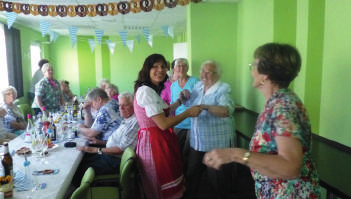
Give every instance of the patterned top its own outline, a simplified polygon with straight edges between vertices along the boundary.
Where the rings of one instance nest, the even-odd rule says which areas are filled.
[[[250,143],[250,149],[254,152],[272,154],[277,154],[278,152],[277,144],[275,140],[275,136],[291,136],[300,140],[304,154],[300,177],[290,180],[272,179],[257,172],[252,169],[252,174],[256,183],[256,198],[319,198],[320,193],[318,181],[318,176],[315,168],[311,160],[311,131],[310,122],[306,110],[298,96],[288,89],[280,89],[278,92],[274,93],[272,97],[268,100],[265,106],[264,112],[260,114],[255,128],[255,132]]]
[[[193,149],[200,151],[206,152],[218,148],[227,148],[233,146],[234,142],[234,135],[235,127],[233,115],[234,109],[234,103],[230,96],[231,89],[228,84],[219,81],[216,83],[204,93],[204,87],[202,82],[200,80],[194,87],[191,92],[191,98],[187,101],[186,106],[200,105],[201,104],[212,105],[225,106],[229,108],[229,117],[219,117],[209,113],[208,111],[202,111],[198,117],[191,118],[191,122],[190,145]]]
[[[178,80],[171,84],[171,104],[175,102],[179,98],[179,94],[182,90],[186,89],[190,91],[192,90],[192,89],[196,84],[199,80],[197,78],[193,77],[189,77],[189,78],[184,87],[182,89],[179,85]],[[177,128],[186,129],[190,129],[191,125],[191,118],[186,118],[186,119],[182,121],[182,122],[175,126]],[[178,115],[185,111],[188,108],[183,105],[180,105],[175,111],[175,115]]]
[[[56,112],[60,110],[61,103],[61,99],[62,91],[61,91],[59,82],[57,80],[53,80],[56,85],[56,89],[50,84],[48,78],[44,77],[36,84],[35,89],[35,96],[39,96],[41,99],[45,107],[48,112]],[[35,99],[32,105],[32,108],[40,108],[36,101]]]
[[[111,136],[108,139],[106,146],[107,148],[116,146],[120,148],[120,149],[124,151],[127,147],[132,147],[130,148],[135,149],[137,140],[137,133],[139,129],[139,127],[138,123],[134,114],[132,116],[123,120],[117,130],[113,132]]]
[[[118,128],[120,124],[123,119],[120,115],[118,102],[115,100],[111,100],[102,107],[100,109],[97,114],[91,129],[101,132],[97,137],[97,139],[104,140],[108,140],[108,137]]]
[[[19,122],[17,123],[22,123],[24,126],[26,123],[23,116],[22,112],[20,111],[16,105],[12,105],[12,106],[6,104],[2,104],[1,107],[5,109],[6,109],[7,113],[4,118],[5,122],[4,126],[5,126],[8,132],[13,132],[17,130],[11,127],[11,123],[14,121]]]

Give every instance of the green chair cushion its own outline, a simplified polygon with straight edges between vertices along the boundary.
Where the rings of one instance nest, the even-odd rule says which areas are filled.
[[[99,199],[97,198],[106,199],[119,199],[119,189],[116,187],[91,187],[91,193],[92,199]]]

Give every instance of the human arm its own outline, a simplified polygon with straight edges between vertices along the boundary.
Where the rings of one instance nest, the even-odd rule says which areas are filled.
[[[101,132],[95,130],[86,126],[87,125],[81,124],[79,127],[79,131],[84,135],[88,137],[95,137],[101,133]]]
[[[209,105],[203,104],[199,106],[204,110],[208,111],[209,113],[219,117],[228,117],[229,115],[229,107],[225,106],[213,105]]]
[[[114,155],[119,155],[123,154],[124,151],[119,148],[120,147],[114,146],[116,147],[102,148],[101,147],[101,151],[103,154]],[[86,152],[91,153],[96,153],[97,155],[99,148],[95,147],[83,146],[79,146],[78,145],[77,150]]]
[[[37,103],[40,108],[41,110],[43,106],[45,106],[42,101],[41,97],[36,95],[35,98],[35,99]]]
[[[246,163],[247,166],[260,173],[273,179],[277,178],[286,179],[293,179],[299,176],[302,163],[303,155],[301,143],[297,138],[291,137],[281,136],[277,136],[276,140],[278,148],[278,154],[267,154],[251,152]],[[218,169],[224,164],[234,162],[245,164],[243,157],[246,152],[250,152],[248,150],[239,148],[230,148],[226,149],[216,149],[210,152],[206,153],[203,160],[206,165],[213,168]]]
[[[91,144],[106,145],[107,141],[97,139],[96,137],[88,137],[88,138],[90,142],[90,144]]]
[[[13,121],[12,120],[11,124],[10,124],[12,129],[18,130],[22,130],[26,128],[25,124],[21,122]]]
[[[85,104],[84,102],[83,109],[85,110],[85,114],[84,123],[85,126],[90,128],[91,127],[93,123],[93,119],[91,111],[91,102],[86,102]]]

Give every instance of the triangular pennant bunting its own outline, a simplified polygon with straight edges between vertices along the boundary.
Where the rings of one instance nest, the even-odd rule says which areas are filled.
[[[49,27],[50,27],[50,23],[46,21],[40,21],[40,28],[42,35],[42,37],[44,37],[48,31]]]
[[[165,36],[168,37],[168,26],[166,25],[161,27]]]
[[[6,12],[7,21],[8,25],[8,29],[12,29],[11,28],[17,17],[17,14],[13,12]]]
[[[70,26],[69,28],[69,32],[72,45],[73,48],[74,46],[77,41],[77,39],[76,35],[78,31],[78,28],[76,27]]]
[[[110,40],[106,40],[106,43],[112,55],[113,53],[114,55],[114,51],[116,44],[117,43],[115,43]]]
[[[119,33],[121,37],[121,40],[124,46],[126,46],[126,42],[128,31],[120,31]]]
[[[127,43],[127,45],[131,53],[132,53],[133,49],[134,40],[128,40]]]
[[[51,31],[50,31],[49,35],[50,33],[50,42],[55,42],[57,39],[59,35],[57,32]]]
[[[95,48],[96,44],[94,39],[88,39],[88,41],[91,51],[92,54]]]
[[[145,28],[147,29],[143,29],[142,32],[146,40],[147,41],[148,41],[150,33],[150,32],[149,28]]]
[[[140,43],[141,39],[141,36],[139,35],[137,35],[135,36],[138,43]]]
[[[150,46],[152,47],[153,45],[153,35],[149,35],[149,36],[148,40],[147,40]]]
[[[168,35],[172,37],[173,39],[174,37],[174,27],[173,26],[169,26],[168,29]]]
[[[102,37],[104,33],[104,30],[95,30],[96,38],[96,39],[99,44],[101,44]]]

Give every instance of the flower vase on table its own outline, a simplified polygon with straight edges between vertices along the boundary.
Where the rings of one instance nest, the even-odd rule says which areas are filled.
[[[0,192],[3,192],[4,196],[7,197],[11,197],[13,194],[13,186],[12,177],[9,175],[8,174],[5,178],[5,176],[1,176],[0,179]]]

